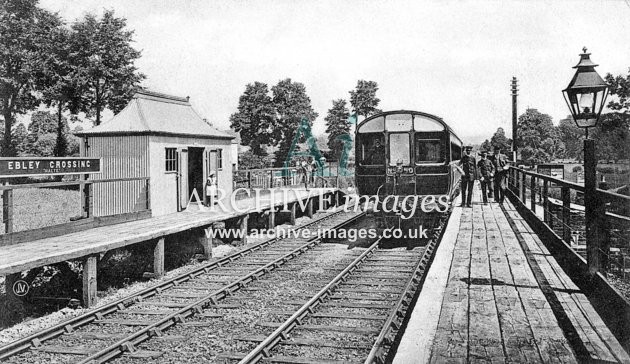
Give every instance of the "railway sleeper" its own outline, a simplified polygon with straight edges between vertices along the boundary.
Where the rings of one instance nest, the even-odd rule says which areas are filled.
[[[120,340],[127,336],[126,334],[100,333],[93,332],[95,333],[75,333],[69,334],[64,336],[64,338],[72,339],[89,340]],[[161,336],[154,336],[153,338],[158,340],[171,341],[182,341],[186,340],[186,337],[182,335],[163,335]]]
[[[48,345],[35,348],[34,350],[42,352],[58,354],[75,355],[90,355],[95,353],[99,351],[99,348],[92,348],[84,346],[75,346],[71,347],[57,346]],[[163,355],[164,353],[160,351],[142,350],[135,350],[132,352],[126,352],[123,356],[131,358],[157,358]]]
[[[343,319],[366,320],[374,320],[376,321],[380,320],[384,320],[388,317],[385,315],[362,315],[358,314],[338,313],[331,313],[317,312],[310,315],[308,317],[319,318],[334,318]],[[290,316],[294,313],[281,310],[270,310],[269,313],[280,315],[285,315]]]
[[[323,340],[303,339],[297,338],[279,341],[281,345],[315,346],[321,347],[325,347],[345,349],[371,349],[371,346],[350,342],[346,342]],[[261,342],[265,340],[266,336],[262,335],[250,335],[246,336],[235,337],[235,340],[252,342]]]
[[[362,361],[334,360],[329,359],[307,358],[303,357],[297,358],[298,357],[280,356],[273,356],[275,357],[263,358],[261,362],[264,363],[274,363],[297,364],[346,364],[363,363]],[[237,360],[239,361],[246,357],[247,353],[228,353],[218,356],[219,360]]]
[[[334,307],[355,308],[378,309],[386,309],[388,310],[393,308],[393,305],[379,305],[368,303],[363,303],[341,302],[327,302],[318,307],[327,307],[325,306]],[[288,300],[283,302],[288,305],[298,305],[302,306],[307,302],[301,301]]]
[[[380,331],[380,329],[372,329],[363,327],[353,326],[345,326],[325,325],[321,325],[303,324],[298,326],[294,329],[300,329],[312,331],[327,331],[342,332],[360,334],[378,334]],[[260,322],[256,324],[262,327],[275,328],[279,327],[283,323],[275,322]]]

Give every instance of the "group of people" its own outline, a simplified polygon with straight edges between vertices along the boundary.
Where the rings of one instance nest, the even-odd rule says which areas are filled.
[[[495,146],[493,155],[488,157],[488,151],[480,151],[480,159],[478,162],[475,157],[471,155],[472,146],[465,146],[464,153],[457,167],[460,171],[462,175],[461,181],[462,207],[472,207],[472,193],[475,180],[479,179],[481,187],[483,203],[488,204],[488,198],[494,197],[495,202],[504,203],[507,172],[509,168],[507,157],[501,153],[501,147]]]

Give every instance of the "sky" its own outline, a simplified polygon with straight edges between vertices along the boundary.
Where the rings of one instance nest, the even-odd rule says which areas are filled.
[[[136,64],[148,79],[142,84],[152,90],[180,96],[190,96],[193,107],[217,127],[228,129],[230,115],[236,112],[239,98],[248,83],[259,81],[272,86],[285,77],[303,83],[319,116],[314,125],[315,135],[325,131],[324,118],[334,99],[347,99],[359,79],[377,81],[380,108],[384,110],[408,109],[426,112],[442,117],[465,142],[477,143],[491,137],[499,126],[511,137],[511,106],[510,83],[513,76],[519,79],[518,114],[530,107],[551,115],[555,123],[569,114],[561,93],[571,78],[583,47],[587,46],[599,74],[628,74],[630,65],[630,0],[600,1],[332,1],[270,0],[266,1],[120,0],[40,0],[41,7],[57,12],[69,23],[88,13],[102,14],[103,9],[113,9],[116,15],[128,19],[128,28],[135,31],[133,46],[143,52]]]

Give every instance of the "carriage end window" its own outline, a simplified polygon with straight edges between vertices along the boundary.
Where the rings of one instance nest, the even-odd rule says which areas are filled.
[[[443,151],[442,146],[442,141],[438,139],[416,139],[416,145],[415,143],[416,150],[415,157],[416,163],[441,163],[445,160]]]
[[[166,172],[173,172],[177,171],[177,153],[176,148],[166,148]]]
[[[391,166],[396,166],[399,162],[403,165],[410,165],[410,148],[409,133],[394,133],[389,135],[390,158],[389,160]]]
[[[374,134],[363,134],[361,141],[361,165],[381,165],[385,164],[385,149],[383,141],[382,133],[376,133]]]

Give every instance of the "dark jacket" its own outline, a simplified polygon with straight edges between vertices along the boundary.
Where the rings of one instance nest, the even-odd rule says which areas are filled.
[[[493,164],[490,160],[486,158],[487,159],[480,159],[477,164],[479,175],[481,177],[482,177],[487,180],[492,179],[495,173],[495,169]]]
[[[471,155],[465,155],[460,159],[461,167],[464,172],[464,176],[461,177],[470,180],[475,180],[477,177],[476,158]]]
[[[504,166],[508,165],[508,161],[506,156],[502,154],[500,154],[497,156],[493,155],[489,157],[489,159],[492,163],[494,167],[496,172],[494,173],[497,174],[504,173],[505,171],[503,170]]]

